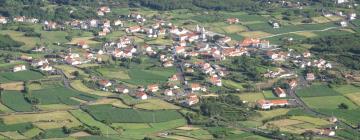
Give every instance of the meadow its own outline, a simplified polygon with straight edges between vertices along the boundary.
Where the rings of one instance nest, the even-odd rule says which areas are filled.
[[[2,103],[9,108],[15,111],[20,112],[26,112],[33,111],[32,105],[25,100],[23,93],[16,91],[4,91],[2,94],[1,99]]]
[[[337,109],[339,104],[344,103],[349,106],[349,109],[353,109],[357,108],[357,106],[349,100],[343,96],[322,96],[318,97],[305,97],[301,98],[309,107],[317,109]]]
[[[98,90],[91,89],[83,84],[81,80],[73,80],[70,84],[72,88],[73,88],[81,92],[94,95],[101,96],[108,96],[112,95],[112,93]]]
[[[176,72],[175,68],[171,68],[155,69],[147,70],[145,69],[133,68],[128,71],[130,78],[131,79],[125,80],[121,80],[123,81],[130,84],[137,85],[145,85],[155,83],[162,83],[166,82],[169,77],[176,73]]]
[[[162,110],[150,111],[135,109],[126,109],[113,107],[110,105],[92,105],[94,106],[89,106],[85,107],[85,111],[91,114],[96,120],[100,121],[104,121],[112,123],[151,123],[164,122],[182,118],[182,117],[177,111],[173,110]]]
[[[25,70],[27,71],[11,72],[4,72],[0,73],[0,77],[1,77],[9,81],[23,81],[32,80],[36,80],[40,79],[44,77],[41,73],[29,70]]]
[[[309,87],[300,89],[299,88],[296,92],[296,94],[300,97],[311,97],[328,96],[335,96],[340,95],[340,94],[326,85],[320,85],[316,84]]]

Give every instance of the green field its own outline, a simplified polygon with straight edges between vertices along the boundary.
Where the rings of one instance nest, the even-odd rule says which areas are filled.
[[[300,98],[310,107],[316,109],[337,109],[339,104],[344,103],[348,105],[349,107],[349,109],[353,109],[357,108],[357,106],[349,100],[343,96],[323,96],[319,97],[308,97]]]
[[[360,93],[360,87],[359,87],[352,85],[340,85],[342,86],[337,86],[333,87],[333,91],[334,90],[342,94],[349,94],[356,93]]]
[[[0,122],[0,132],[14,131],[18,131],[24,133],[22,132],[26,132],[34,127],[33,126],[31,123],[22,123],[12,124],[8,125],[3,123],[4,122]]]
[[[104,121],[112,123],[151,123],[164,122],[182,118],[182,117],[177,111],[173,110],[164,110],[150,111],[134,109],[125,109],[112,107],[111,105],[94,105],[92,106],[87,106],[85,109],[86,112],[90,113],[96,120],[100,121]]]
[[[110,127],[100,122],[93,119],[90,115],[85,112],[84,112],[81,110],[71,110],[70,113],[79,120],[83,123],[89,126],[98,127],[100,130],[102,134],[107,134],[114,135],[118,134],[117,132]]]
[[[34,71],[26,70],[28,71],[12,72],[4,72],[0,73],[0,77],[1,77],[7,80],[12,81],[22,81],[31,80],[35,80],[43,78],[43,75],[40,73]]]
[[[298,89],[296,94],[301,97],[311,97],[328,96],[335,96],[340,95],[339,93],[329,87],[325,85],[313,85],[310,87],[305,88],[301,89]]]
[[[169,77],[176,73],[176,72],[175,68],[167,68],[150,70],[140,69],[134,69],[136,68],[129,70],[129,73],[130,79],[126,80],[121,80],[123,81],[131,84],[138,85],[145,85],[153,83],[161,83],[166,82]]]
[[[49,87],[39,90],[30,91],[32,92],[32,96],[40,100],[40,104],[44,105],[53,104],[59,104],[76,105],[80,103],[76,101],[71,99],[71,97],[87,101],[91,101],[96,100],[98,96],[84,93],[70,89],[68,89],[64,87],[59,86],[57,87]]]
[[[17,91],[4,91],[6,92],[2,93],[1,99],[2,103],[11,109],[15,110],[16,111],[25,112],[32,111],[32,105],[27,102],[24,98],[23,93],[21,93]]]
[[[101,75],[107,78],[112,79],[130,79],[129,75],[125,72],[127,71],[124,71],[119,68],[101,68],[96,70],[100,73],[101,73]]]

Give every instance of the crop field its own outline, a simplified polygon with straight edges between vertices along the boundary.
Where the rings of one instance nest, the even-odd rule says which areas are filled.
[[[272,35],[272,34],[261,31],[251,31],[247,32],[243,32],[238,35],[240,35],[246,38],[259,38],[266,37]]]
[[[118,134],[117,132],[110,127],[100,122],[93,119],[90,115],[85,112],[81,110],[71,110],[70,113],[80,121],[85,124],[89,126],[93,126],[98,127],[103,134],[109,134],[113,135],[114,134]]]
[[[14,83],[10,83],[0,84],[0,88],[2,88],[4,90],[15,90],[20,91],[24,89],[24,83],[22,82],[12,82]]]
[[[42,132],[44,132],[38,128],[33,128],[29,130],[23,133],[22,133],[25,137],[30,138],[31,138],[37,135]]]
[[[20,81],[33,80],[37,80],[43,78],[43,75],[40,73],[34,71],[26,70],[28,71],[12,72],[4,72],[0,73],[0,77],[1,77],[10,81]]]
[[[223,80],[222,82],[225,87],[230,88],[237,90],[243,90],[244,88],[242,83],[240,83],[230,80]]]
[[[347,95],[345,94],[359,93],[360,91],[360,87],[359,87],[352,85],[340,85],[342,86],[337,86],[332,89],[342,94]]]
[[[32,92],[32,96],[38,99],[39,99],[41,105],[56,104],[60,104],[75,105],[79,104],[79,103],[69,98],[74,97],[82,100],[89,101],[97,100],[98,96],[84,93],[63,87],[52,87],[50,88],[43,88],[45,89],[30,91]]]
[[[17,111],[22,112],[32,111],[32,105],[27,102],[24,98],[23,93],[22,93],[15,91],[6,91],[2,94],[1,99],[2,103],[13,110]]]
[[[39,43],[40,42],[40,38],[32,37],[28,37],[24,36],[24,33],[16,31],[8,30],[2,30],[0,33],[1,34],[6,34],[12,37],[14,40],[25,43],[25,45],[20,49],[28,50],[33,49],[31,48],[35,47],[36,43]]]
[[[37,108],[41,110],[58,110],[56,109],[60,110],[65,109],[63,110],[68,109],[72,109],[73,107],[68,105],[62,104],[51,104],[47,105],[36,105]]]
[[[130,79],[130,78],[127,72],[122,70],[119,68],[101,68],[96,70],[101,73],[101,75],[107,78],[114,79]]]
[[[339,104],[344,103],[349,106],[349,109],[353,109],[357,108],[357,106],[349,100],[343,96],[321,96],[319,97],[308,97],[300,98],[310,107],[316,109],[337,109]]]
[[[176,72],[175,68],[165,68],[161,70],[152,70],[136,69],[132,69],[128,71],[130,78],[131,79],[125,80],[121,80],[123,81],[131,84],[138,85],[145,85],[153,83],[161,83],[166,82],[168,78],[172,75],[176,73]]]
[[[264,99],[264,95],[263,94],[259,92],[254,92],[256,93],[241,93],[237,95],[239,96],[241,100],[251,102],[256,102],[257,100]]]
[[[360,109],[358,108],[356,109],[349,110],[341,109],[318,109],[316,110],[322,113],[326,114],[330,116],[335,116],[339,119],[343,120],[343,121],[348,123],[352,125],[353,126],[357,126],[360,121],[360,118],[358,117],[360,114]]]
[[[172,104],[160,99],[149,99],[145,101],[146,102],[140,103],[135,105],[136,108],[150,110],[156,110],[173,109],[181,109],[180,107]]]
[[[81,92],[82,92],[95,95],[100,96],[107,96],[112,95],[112,93],[98,90],[94,90],[89,88],[82,83],[83,82],[79,80],[75,80],[70,83],[71,87]]]
[[[298,32],[294,33],[294,34],[306,37],[307,38],[317,37],[319,35],[315,34],[317,33],[306,31],[302,32]]]
[[[196,130],[187,130],[189,131],[183,130],[176,130],[170,131],[174,134],[172,135],[178,136],[182,136],[188,138],[198,139],[205,140],[214,139],[214,137],[207,131],[203,129],[198,129]]]
[[[111,126],[115,127],[117,130],[121,131],[121,135],[120,137],[124,139],[141,139],[146,136],[151,136],[155,135],[160,132],[166,131],[177,128],[178,127],[186,125],[186,120],[184,119],[177,119],[173,120],[164,122],[156,123],[116,123]]]
[[[85,110],[93,116],[96,120],[101,121],[106,121],[112,123],[151,123],[164,122],[168,121],[182,118],[182,117],[177,111],[171,110],[165,110],[149,111],[133,109],[127,109],[115,108],[110,105],[95,105],[93,106],[87,106]]]
[[[9,138],[16,140],[25,139],[27,138],[19,133],[19,132],[14,131],[12,132],[0,132],[0,134],[8,138]]]
[[[352,93],[344,95],[345,96],[349,99],[354,103],[359,106],[360,106],[360,91],[356,93]]]
[[[101,42],[98,42],[93,40],[92,41],[93,37],[76,37],[78,38],[74,38],[70,41],[72,42],[67,43],[73,45],[77,45],[78,42],[85,41],[88,45],[100,43]]]
[[[90,105],[98,105],[105,104],[109,104],[116,107],[121,108],[129,108],[131,107],[123,103],[120,99],[108,98],[103,98],[105,99],[101,99],[97,100],[93,103]]]
[[[299,89],[297,90],[296,94],[301,97],[311,97],[328,96],[335,96],[340,95],[339,93],[329,87],[325,85],[313,85],[310,87]]]
[[[0,104],[0,114],[3,113],[10,113],[15,112],[9,108],[1,103]]]
[[[1,122],[0,125],[0,132],[16,131],[20,132],[24,132],[28,131],[28,130],[33,128],[33,125],[30,123],[25,123],[9,124],[4,124],[4,122]]]
[[[56,68],[62,70],[67,78],[74,78],[74,76],[72,74],[73,72],[78,71],[80,75],[85,76],[87,76],[87,74],[86,74],[80,69],[67,65],[55,65],[57,66],[53,66]]]
[[[5,124],[11,124],[26,123],[30,122],[42,129],[47,129],[60,128],[64,126],[70,127],[79,126],[81,123],[69,113],[65,111],[57,111],[48,113],[31,114],[11,115],[9,115],[1,117],[3,120]]]
[[[315,17],[311,18],[314,22],[319,23],[324,23],[331,22],[329,19],[323,16],[318,16],[320,17]]]
[[[237,25],[231,25],[221,28],[227,33],[237,33],[247,31],[247,28],[245,26]]]
[[[324,126],[330,125],[330,122],[327,121],[322,119],[305,116],[293,116],[288,119],[284,119],[267,122],[264,127],[269,124],[272,124],[280,128],[281,131],[283,131],[295,133],[300,134],[306,131],[307,130],[316,130],[321,127]]]
[[[257,121],[267,120],[265,119],[270,119],[277,116],[285,115],[291,110],[289,109],[285,109],[279,108],[281,109],[277,109],[266,111],[257,111],[260,113],[261,117],[257,117],[253,119]]]

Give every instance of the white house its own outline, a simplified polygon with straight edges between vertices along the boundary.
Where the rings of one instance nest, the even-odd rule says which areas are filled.
[[[136,93],[136,98],[143,100],[144,100],[148,99],[148,95],[144,92],[140,92]]]
[[[286,97],[286,93],[285,92],[282,88],[278,87],[276,87],[275,89],[274,87],[274,92],[278,97],[282,98]]]
[[[24,65],[18,65],[13,68],[13,72],[25,71],[26,70],[26,66]]]

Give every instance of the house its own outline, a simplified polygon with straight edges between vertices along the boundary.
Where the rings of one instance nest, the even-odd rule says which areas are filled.
[[[290,79],[292,80],[288,80],[288,84],[291,89],[292,89],[297,86],[297,80],[295,79]]]
[[[120,93],[124,93],[125,94],[129,93],[129,89],[124,86],[120,85],[119,85],[115,88],[115,92]]]
[[[12,19],[14,20],[12,21],[17,22],[25,22],[26,17],[24,16],[18,16]]]
[[[335,0],[336,5],[337,4],[340,4],[348,2],[348,0]]]
[[[308,51],[306,51],[301,55],[305,58],[307,58],[311,56],[311,53]]]
[[[306,78],[307,81],[311,81],[315,80],[315,76],[314,73],[307,73]]]
[[[194,91],[198,91],[203,90],[201,91],[206,91],[206,88],[202,86],[200,85],[202,84],[196,83],[191,83],[190,86],[191,90]]]
[[[147,86],[147,90],[151,92],[157,92],[159,90],[159,86],[156,84],[152,84]]]
[[[45,29],[48,30],[53,30],[57,28],[57,23],[56,22],[48,21],[50,22],[46,21],[45,22]]]
[[[98,36],[106,36],[108,34],[106,32],[100,31],[99,33],[98,31]]]
[[[330,117],[329,120],[329,122],[334,123],[335,123],[339,120],[337,118],[333,116],[334,117]]]
[[[168,80],[171,81],[178,81],[179,79],[177,74],[172,75]]]
[[[42,60],[37,60],[31,63],[32,66],[35,67],[43,66],[44,64],[48,64],[48,60],[46,59],[40,59]]]
[[[165,61],[163,64],[164,67],[170,67],[174,66],[173,63],[173,61]]]
[[[115,26],[119,26],[123,27],[124,25],[122,21],[120,20],[115,20],[114,23]]]
[[[104,90],[108,87],[112,86],[112,83],[108,80],[100,80],[98,83],[100,87]]]
[[[273,107],[283,107],[287,105],[289,105],[288,100],[268,100],[260,99],[262,100],[258,100],[257,103],[257,107],[261,108],[262,109],[271,109]]]
[[[16,72],[23,71],[27,70],[25,65],[18,65],[14,67],[13,68],[13,72]]]
[[[90,27],[94,27],[94,28],[98,27],[98,20],[94,19],[93,19],[89,21]]]
[[[214,85],[218,86],[222,86],[222,82],[219,76],[215,75],[214,75],[210,77],[210,82]]]
[[[226,19],[226,22],[229,24],[234,24],[239,23],[239,19],[237,18],[230,18]]]
[[[251,38],[248,38],[244,39],[241,43],[237,44],[241,47],[250,47],[255,46],[260,43],[260,39]]]
[[[77,46],[81,47],[81,48],[85,49],[89,48],[89,46],[86,42],[82,40],[83,41],[79,41],[77,44]]]
[[[277,87],[273,89],[274,93],[279,97],[282,98],[286,97],[286,93],[285,93],[284,89],[281,88],[281,87]]]
[[[125,29],[127,30],[124,30],[128,33],[133,33],[140,32],[142,30],[141,26],[132,26]]]
[[[20,58],[21,60],[28,61],[32,61],[33,59],[33,57],[24,55],[21,55]]]
[[[148,95],[144,92],[140,92],[142,91],[136,93],[136,98],[143,100],[144,100],[148,99]]]
[[[348,25],[349,24],[345,21],[342,21],[339,23],[341,27],[347,27]]]
[[[111,9],[110,8],[106,6],[103,6],[99,8],[98,11],[100,11],[104,13],[110,13],[111,11]]]
[[[173,96],[174,95],[173,90],[169,89],[167,89],[164,91],[164,95],[169,96]]]
[[[273,23],[272,24],[274,29],[280,28],[280,27],[279,23],[275,22]]]
[[[6,24],[8,22],[6,18],[7,17],[0,16],[0,24]]]
[[[186,101],[185,103],[189,106],[191,106],[198,103],[199,101],[199,100],[198,96],[194,94],[191,94],[187,96]]]
[[[335,136],[335,131],[330,129],[323,129],[319,131],[319,135],[330,136]]]
[[[357,15],[355,14],[357,13],[351,13],[348,15],[348,19],[351,20],[355,20]]]
[[[181,46],[175,46],[175,53],[179,54],[184,53],[185,53],[185,48],[187,47]]]
[[[53,71],[54,70],[53,67],[48,64],[45,64],[43,65],[39,68],[41,71]]]

